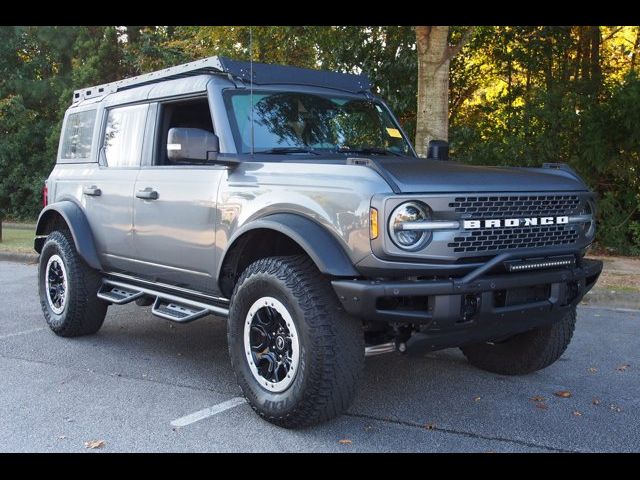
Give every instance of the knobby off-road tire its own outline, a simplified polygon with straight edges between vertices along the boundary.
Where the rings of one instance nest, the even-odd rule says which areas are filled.
[[[329,283],[306,255],[264,258],[251,264],[242,274],[234,290],[228,322],[228,340],[231,362],[239,385],[252,408],[267,421],[286,428],[300,428],[336,417],[351,405],[364,364],[364,337],[360,321],[345,313]],[[254,335],[254,327],[260,329],[266,317],[266,323],[280,321],[282,331],[296,332],[298,341],[298,365],[292,362],[294,374],[290,380],[285,377],[280,384],[270,384],[265,377],[261,377],[250,346],[245,343],[245,328]],[[278,348],[274,340],[271,348],[256,347],[252,351],[276,352]],[[268,341],[259,333],[250,337],[248,342]],[[285,317],[295,324],[286,329]],[[287,346],[291,347],[294,338],[289,338]],[[263,307],[263,301],[268,302],[269,306]]]
[[[101,278],[98,272],[89,267],[78,254],[69,232],[63,231],[54,231],[47,238],[40,255],[38,273],[40,304],[47,323],[51,330],[58,335],[64,337],[72,337],[92,334],[98,331],[102,325],[106,314],[108,304],[96,297],[100,284]],[[58,272],[63,271],[66,285],[66,295],[62,303],[52,303],[48,297],[50,293],[47,289],[47,278],[50,268]],[[56,283],[60,284],[60,280],[50,281],[50,285]],[[53,256],[54,262],[49,263]],[[63,266],[58,265],[61,261]]]
[[[471,364],[479,368],[495,373],[506,375],[518,375],[531,373],[544,368],[555,362],[563,354],[570,342],[576,324],[576,311],[575,306],[562,320],[546,326],[539,327],[523,333],[515,335],[502,342],[494,343],[484,343],[461,347],[463,353]]]

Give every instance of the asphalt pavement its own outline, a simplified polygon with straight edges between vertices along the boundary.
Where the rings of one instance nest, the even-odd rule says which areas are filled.
[[[424,339],[416,336],[410,343],[408,354],[390,354],[367,359],[365,375],[353,406],[339,419],[308,429],[294,431],[278,428],[260,419],[242,399],[229,364],[224,320],[210,317],[188,325],[178,325],[153,317],[148,309],[131,305],[110,307],[103,329],[94,336],[72,339],[59,338],[46,327],[38,302],[35,265],[0,261],[0,291],[3,299],[0,319],[0,451],[21,452],[183,452],[564,452],[640,451],[640,311],[579,307],[577,328],[571,345],[560,360],[543,371],[516,378],[487,373],[470,366],[457,349],[427,353]]]

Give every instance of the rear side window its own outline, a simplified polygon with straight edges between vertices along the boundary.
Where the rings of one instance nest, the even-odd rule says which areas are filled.
[[[93,132],[96,114],[96,110],[89,110],[70,114],[67,119],[63,136],[61,154],[61,159],[72,160],[85,161],[90,157]]]
[[[141,156],[145,126],[148,107],[147,103],[146,104],[123,107],[111,109],[108,114],[104,138],[104,152],[108,167],[135,167],[140,165]]]

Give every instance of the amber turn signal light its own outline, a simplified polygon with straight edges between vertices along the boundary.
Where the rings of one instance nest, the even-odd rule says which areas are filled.
[[[370,209],[370,239],[376,239],[378,236],[379,231],[378,228],[379,228],[378,221],[378,210],[372,207]]]

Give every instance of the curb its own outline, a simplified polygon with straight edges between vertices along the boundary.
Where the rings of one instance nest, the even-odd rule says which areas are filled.
[[[33,264],[31,263],[37,263],[39,255],[35,253],[28,253],[8,252],[0,251],[0,261],[8,261]]]
[[[582,301],[580,305],[599,307],[618,307],[627,309],[640,310],[640,292],[630,292],[626,291],[622,292],[608,289],[598,289],[589,291]]]

